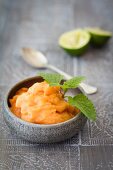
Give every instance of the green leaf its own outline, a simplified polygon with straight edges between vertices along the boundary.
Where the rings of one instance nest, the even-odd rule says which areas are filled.
[[[50,86],[63,86],[58,83],[49,83]]]
[[[82,76],[77,76],[79,77],[73,77],[72,79],[68,80],[65,82],[64,83],[62,86],[63,89],[76,88],[78,87],[81,82],[86,78]]]
[[[39,74],[42,78],[43,76],[43,78],[46,82],[50,84],[50,86],[59,86],[61,81],[63,78],[63,76],[59,74],[47,73],[41,73]]]
[[[80,108],[80,110],[87,118],[92,120],[95,121],[96,119],[96,111],[93,104],[86,96],[82,94],[78,94],[78,95],[74,97],[70,97],[69,95],[68,100],[69,104],[70,104],[78,108],[79,110]]]

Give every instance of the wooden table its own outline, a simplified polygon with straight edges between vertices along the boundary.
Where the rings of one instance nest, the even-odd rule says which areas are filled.
[[[4,121],[2,111],[0,113],[0,170],[113,170],[113,37],[106,46],[100,49],[96,49],[91,47],[83,57],[71,57],[58,47],[58,37],[64,32],[78,27],[93,26],[100,26],[106,29],[113,31],[113,0],[104,0],[53,0],[0,0],[0,106],[2,105],[2,101],[5,94],[8,89],[17,82],[24,78],[36,75],[40,71],[30,67],[22,60],[20,52],[22,46],[26,46],[36,48],[44,53],[51,64],[53,64],[59,68],[72,75],[83,75],[87,77],[87,82],[98,87],[98,93],[89,97],[92,99],[95,104],[98,113],[96,122],[95,123],[88,121],[83,130],[79,134],[68,140],[57,144],[37,144],[29,143],[17,137],[16,135],[11,133]],[[49,71],[48,69],[43,71]]]

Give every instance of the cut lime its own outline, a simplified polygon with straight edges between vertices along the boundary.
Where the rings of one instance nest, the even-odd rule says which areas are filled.
[[[59,41],[59,45],[67,52],[72,55],[81,55],[85,52],[88,47],[88,46],[90,39],[90,34],[86,31],[82,29],[78,29],[68,32],[65,33],[60,36]]]
[[[84,30],[87,30],[91,35],[91,43],[96,46],[101,46],[105,44],[109,39],[111,36],[112,38],[112,33],[101,29],[99,28],[87,28]]]

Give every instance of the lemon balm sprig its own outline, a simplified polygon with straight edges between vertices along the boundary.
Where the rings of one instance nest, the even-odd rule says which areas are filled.
[[[69,104],[76,107],[89,119],[95,121],[96,119],[96,111],[94,106],[91,100],[87,98],[84,94],[79,94],[73,97],[69,96],[65,96],[65,94],[68,90],[73,88],[77,88],[81,82],[86,78],[82,76],[74,77],[71,79],[66,81],[62,84],[60,84],[60,83],[63,78],[63,76],[59,74],[43,73],[38,74],[51,86],[60,86],[64,92],[64,97],[68,98],[68,100],[67,100]]]
[[[40,73],[39,75],[44,78],[44,81],[45,79],[47,83],[51,86],[60,86],[64,91],[69,89],[72,88],[77,88],[81,82],[86,78],[82,76],[80,76],[71,78],[71,79],[64,82],[63,85],[60,84],[61,80],[65,77],[59,74],[44,73]]]
[[[96,112],[93,104],[91,100],[89,100],[86,96],[82,94],[79,94],[73,97],[69,96],[68,97],[68,103],[72,105],[72,106],[76,106],[79,110],[80,109],[81,112],[89,119],[95,121],[96,119]]]
[[[82,76],[77,76],[79,77],[74,77],[69,80],[65,81],[63,85],[61,85],[61,87],[64,91],[65,93],[69,90],[67,89],[73,88],[77,88],[81,82],[86,78]]]

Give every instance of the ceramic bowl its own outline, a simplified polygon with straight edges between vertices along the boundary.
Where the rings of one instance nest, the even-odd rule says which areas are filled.
[[[86,123],[87,119],[82,113],[77,114],[75,117],[67,121],[61,123],[49,125],[36,124],[27,122],[17,117],[10,111],[9,106],[10,106],[9,99],[13,97],[17,91],[18,90],[23,87],[29,87],[35,83],[37,82],[41,82],[44,80],[40,77],[30,77],[32,78],[28,78],[18,83],[13,87],[11,88],[5,97],[3,104],[3,112],[4,118],[7,124],[11,129],[13,133],[24,139],[32,142],[43,143],[50,143],[62,141],[72,137],[73,136],[80,131],[81,127],[82,129],[85,123]],[[81,91],[77,89],[75,89],[70,91],[70,95],[76,94],[77,93],[81,93]]]

